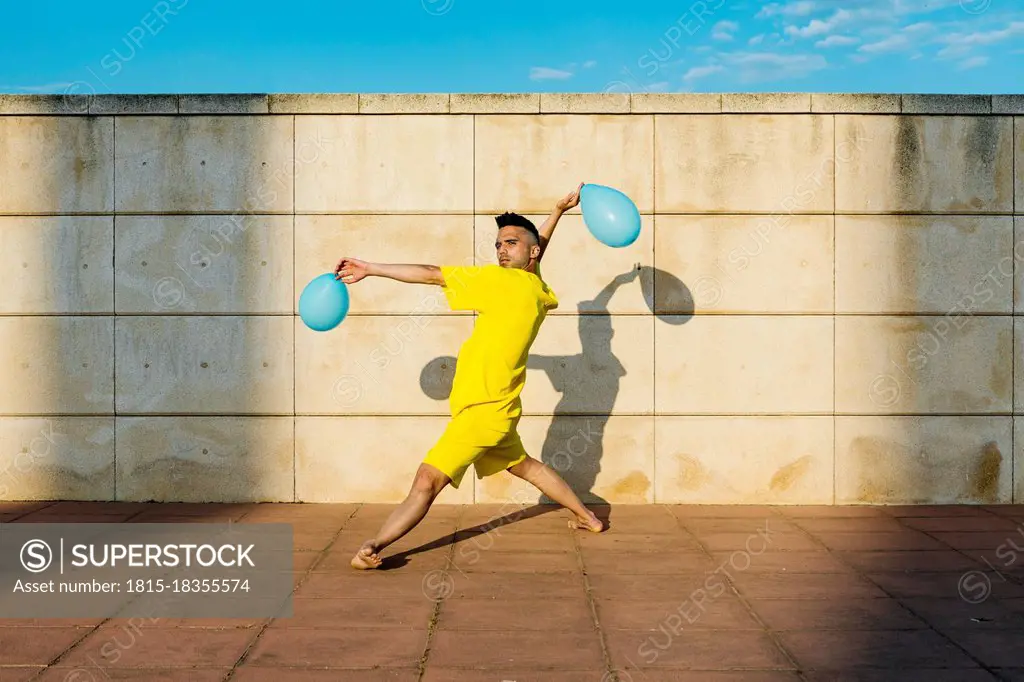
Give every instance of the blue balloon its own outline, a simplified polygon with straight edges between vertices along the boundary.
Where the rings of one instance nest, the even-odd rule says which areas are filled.
[[[311,281],[304,289],[299,300],[299,314],[305,324],[310,328],[316,331],[328,331],[339,325],[347,314],[350,301],[347,287],[342,281],[337,279],[334,273],[328,273],[319,276]]]
[[[606,245],[617,248],[628,246],[635,242],[639,235],[641,227],[640,214],[634,202],[626,195],[618,190],[606,186],[594,184],[584,184],[580,196],[580,205],[585,224],[594,237]]]

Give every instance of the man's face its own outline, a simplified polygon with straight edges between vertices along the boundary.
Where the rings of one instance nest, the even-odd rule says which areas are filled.
[[[523,228],[516,226],[507,226],[499,229],[495,244],[499,265],[508,268],[524,269],[530,264],[531,260],[539,256],[541,248],[534,241],[532,234]]]

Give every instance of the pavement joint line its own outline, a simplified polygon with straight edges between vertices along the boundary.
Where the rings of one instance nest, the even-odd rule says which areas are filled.
[[[13,522],[25,517],[36,512],[51,508],[59,504],[59,501],[51,501],[50,503],[38,508],[39,509],[33,509],[28,511],[24,511],[8,521],[7,523]]]
[[[883,586],[874,581],[867,573],[862,571],[856,566],[843,559],[810,531],[806,529],[794,520],[794,525],[807,537],[813,542],[822,548],[824,552],[843,565],[849,568],[860,578],[867,581],[908,612],[920,620],[933,632],[960,651],[982,669],[998,679],[1005,679],[1000,677],[994,668],[986,665],[979,659],[951,638],[935,628],[929,620],[921,615],[910,606]],[[900,521],[900,517],[889,516],[901,524],[905,525]],[[943,542],[937,538],[932,538],[937,541]],[[911,529],[920,532],[925,533],[917,529]]]
[[[361,504],[355,507],[341,523],[326,546],[318,552],[318,556],[303,573],[302,578],[292,588],[290,595],[293,599],[295,594],[299,589],[308,580],[315,568],[319,565],[334,546],[341,533],[363,505]],[[251,640],[227,673],[222,682],[228,682],[233,679],[237,670],[245,661],[262,636],[275,620],[277,616],[272,616],[264,619],[255,636]],[[239,519],[239,522],[250,512],[246,511]],[[292,551],[293,557],[296,550],[293,545]]]
[[[967,558],[979,566],[987,566],[995,572],[1004,582],[1008,582],[1020,586],[1024,586],[1024,581],[1012,575],[1005,575],[993,566],[987,562],[982,561],[968,553],[968,550],[962,550],[952,545],[939,537],[934,536],[933,533],[943,531],[930,531],[917,528],[906,524],[902,519],[911,517],[900,517],[892,516],[894,520],[906,529],[924,534],[931,539],[944,545],[951,550]],[[1009,520],[1014,520],[997,514],[992,513],[998,518]],[[1024,520],[1017,523],[1018,528],[1024,528]],[[953,531],[958,532],[970,533],[979,531]],[[1008,539],[1010,531],[1007,531]],[[962,518],[960,517],[948,517],[951,518]],[[992,532],[990,531],[981,531],[979,532]],[[983,510],[987,512],[990,510]]]
[[[786,649],[781,640],[775,633],[754,610],[746,597],[740,593],[731,576],[726,572],[725,581],[732,592],[765,634],[789,662],[795,674],[803,680],[809,679],[804,673],[801,665],[791,653]],[[715,557],[705,544],[684,522],[678,515],[669,510],[679,526],[693,538],[707,558],[714,562]],[[773,506],[767,506],[768,516],[765,521],[767,525],[770,516],[778,520],[787,521],[786,517]]]
[[[87,638],[97,631],[104,625],[110,621],[112,617],[104,618],[81,637],[72,642],[68,647],[54,658],[44,667],[40,669],[25,682],[33,682],[38,679],[48,670],[63,660],[77,647]],[[59,504],[59,501],[54,501],[49,504],[21,515],[15,518],[20,518],[39,511],[53,507]],[[144,513],[145,508],[141,508],[118,523],[125,523],[134,518]]]
[[[433,637],[439,626],[443,603],[453,595],[449,595],[445,598],[435,600],[427,626],[427,633],[423,651],[417,665],[417,681],[421,682],[426,674]],[[462,520],[466,512],[466,505],[460,505],[458,514],[455,519],[451,542],[445,560],[442,584],[447,584],[446,578],[449,574],[449,566],[454,566],[453,556],[459,539],[458,534],[461,529]],[[465,573],[458,569],[464,576]]]
[[[617,671],[614,667],[610,654],[606,637],[600,621],[595,600],[593,596],[593,591],[586,568],[577,531],[566,524],[573,546],[578,568],[581,574],[584,588],[584,596],[594,625],[605,666],[606,672],[602,682],[620,682]],[[610,522],[604,532],[608,532],[611,526]]]

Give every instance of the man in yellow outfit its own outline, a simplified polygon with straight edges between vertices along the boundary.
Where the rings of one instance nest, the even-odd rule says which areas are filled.
[[[440,285],[452,310],[475,310],[478,314],[473,333],[460,349],[450,400],[452,419],[436,445],[429,451],[416,474],[409,495],[388,518],[376,537],[363,543],[350,563],[357,569],[377,568],[381,563],[380,551],[406,534],[423,519],[436,497],[449,483],[457,488],[469,466],[474,465],[478,479],[506,470],[529,483],[576,515],[569,526],[600,533],[604,526],[554,470],[527,454],[516,430],[522,412],[520,396],[525,380],[529,350],[548,311],[559,305],[556,296],[540,276],[539,264],[561,215],[578,204],[582,184],[558,202],[539,231],[526,217],[510,212],[497,217],[498,232],[495,244],[499,265],[475,266],[448,266],[370,263],[346,257],[339,261],[334,272],[345,284],[353,284],[369,276],[383,276],[402,282]]]

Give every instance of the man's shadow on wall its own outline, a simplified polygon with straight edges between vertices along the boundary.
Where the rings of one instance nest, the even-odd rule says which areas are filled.
[[[648,308],[662,321],[675,325],[684,324],[692,318],[694,309],[692,294],[683,282],[669,273],[646,266],[638,266],[613,278],[593,299],[579,302],[577,308],[581,352],[573,355],[551,356],[530,354],[526,368],[545,370],[551,385],[562,395],[553,412],[553,418],[540,453],[540,459],[560,474],[584,503],[609,508],[610,503],[594,492],[604,453],[604,433],[619,393],[621,379],[628,373],[612,349],[613,328],[608,306],[615,293],[622,287],[639,279],[643,296]],[[420,384],[425,394],[436,400],[448,400],[456,367],[456,358],[444,355],[429,362],[421,371]],[[552,500],[542,495],[539,504],[556,504]],[[641,352],[654,352],[652,347]]]

